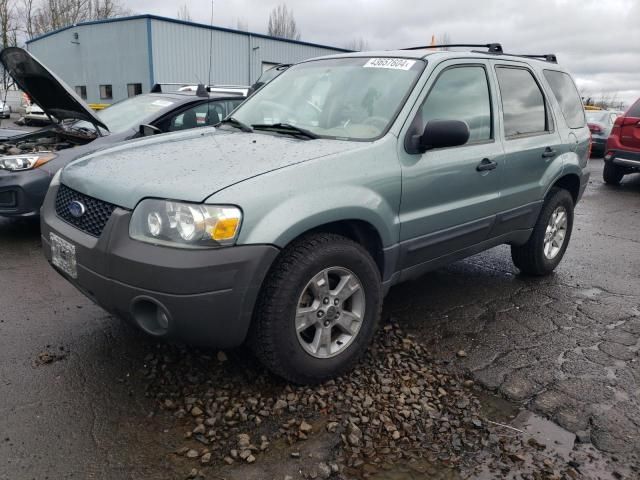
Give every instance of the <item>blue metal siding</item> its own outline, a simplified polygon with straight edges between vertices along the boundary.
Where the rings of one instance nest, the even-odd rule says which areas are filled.
[[[45,65],[59,76],[72,88],[81,85],[87,86],[87,103],[112,103],[127,97],[127,83],[142,83],[144,92],[149,89],[150,74],[149,69],[146,19],[117,23],[80,25],[54,34],[28,44],[29,51]],[[99,87],[103,84],[113,85],[113,100],[100,100]],[[75,33],[79,34],[77,41],[73,38]]]
[[[143,92],[149,91],[154,82],[208,83],[209,61],[211,57],[212,83],[250,85],[261,75],[263,63],[294,63],[308,58],[336,53],[345,50],[308,43],[270,37],[264,35],[186,22],[149,15],[126,18],[82,23],[55,31],[29,41],[27,47],[37,58],[72,87],[83,85],[87,87],[87,103],[111,103],[127,98],[127,83],[142,83]],[[99,84],[113,85],[113,100],[100,100]],[[75,32],[79,38],[75,41]]]
[[[262,63],[294,63],[308,58],[336,53],[336,49],[269,38],[262,35],[255,35],[244,32],[224,31],[196,25],[152,19],[153,64],[156,81],[169,82],[198,82],[207,83],[209,66],[209,52],[212,59],[212,82],[219,84],[240,84],[247,85],[252,83],[262,74]]]

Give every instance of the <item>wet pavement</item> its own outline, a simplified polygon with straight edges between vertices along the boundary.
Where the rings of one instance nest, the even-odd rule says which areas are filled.
[[[567,255],[553,276],[539,280],[519,276],[511,263],[508,247],[497,248],[432,273],[419,280],[394,288],[386,300],[385,319],[393,319],[452,371],[463,373],[489,393],[479,397],[484,408],[496,410],[486,417],[523,432],[542,425],[543,435],[550,435],[560,455],[571,449],[589,448],[589,441],[601,450],[606,465],[582,470],[582,478],[633,478],[625,467],[638,465],[640,446],[640,279],[640,176],[628,177],[620,188],[609,188],[601,183],[602,160],[594,160],[592,182],[576,212],[576,226]],[[48,266],[41,255],[38,226],[35,222],[0,220],[0,479],[63,479],[184,478],[194,465],[170,453],[184,445],[185,425],[166,412],[158,410],[156,401],[147,395],[146,361],[159,349],[157,343],[104,313],[63,280]],[[206,478],[284,478],[285,474],[294,475],[299,464],[277,449],[254,466],[226,467]],[[407,465],[392,472],[375,474],[377,479],[458,478],[454,471],[439,471],[438,475],[423,465]],[[301,459],[312,454],[314,461],[331,461],[335,438],[319,435],[299,447]]]

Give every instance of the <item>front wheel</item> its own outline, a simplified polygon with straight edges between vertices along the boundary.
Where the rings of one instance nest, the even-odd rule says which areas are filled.
[[[567,190],[554,188],[548,194],[532,233],[527,243],[520,246],[512,245],[511,250],[512,259],[515,265],[522,273],[540,276],[550,274],[561,261],[568,246],[572,231],[574,215],[574,203],[573,198]]]
[[[603,178],[605,182],[610,185],[619,185],[624,175],[624,173],[621,168],[614,164],[610,162],[605,162],[603,173]]]
[[[319,233],[306,236],[294,242],[282,252],[265,280],[256,308],[249,339],[252,349],[264,365],[277,375],[298,384],[317,383],[336,376],[349,370],[366,350],[375,332],[379,320],[382,301],[382,291],[379,270],[368,252],[360,245],[342,236],[325,233]]]

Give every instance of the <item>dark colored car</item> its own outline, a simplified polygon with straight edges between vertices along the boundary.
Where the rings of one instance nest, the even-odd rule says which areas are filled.
[[[598,111],[587,111],[585,112],[588,124],[588,126],[592,136],[592,150],[593,154],[600,156],[605,154],[607,140],[610,134],[615,121],[619,115],[618,113],[606,110],[602,110]]]
[[[216,125],[244,100],[245,96],[239,93],[223,93],[201,89],[197,92],[154,93],[136,96],[119,102],[100,112],[94,112],[64,83],[25,50],[18,48],[8,48],[0,52],[0,61],[20,88],[57,122],[34,132],[0,139],[0,216],[32,216],[38,214],[52,178],[59,169],[75,159],[116,143],[154,134]]]
[[[614,185],[618,185],[621,181],[624,175],[640,172],[640,99],[639,99],[630,107],[625,114],[617,118],[615,122],[607,142],[603,176],[606,183]]]

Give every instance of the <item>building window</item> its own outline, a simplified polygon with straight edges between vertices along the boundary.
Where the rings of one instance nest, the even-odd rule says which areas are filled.
[[[140,83],[133,83],[127,85],[128,97],[133,97],[142,94],[142,84]]]
[[[87,98],[87,91],[86,86],[76,86],[75,88],[75,92],[84,100],[88,99]]]
[[[100,85],[100,99],[105,100],[109,100],[113,98],[112,93],[112,85]]]

